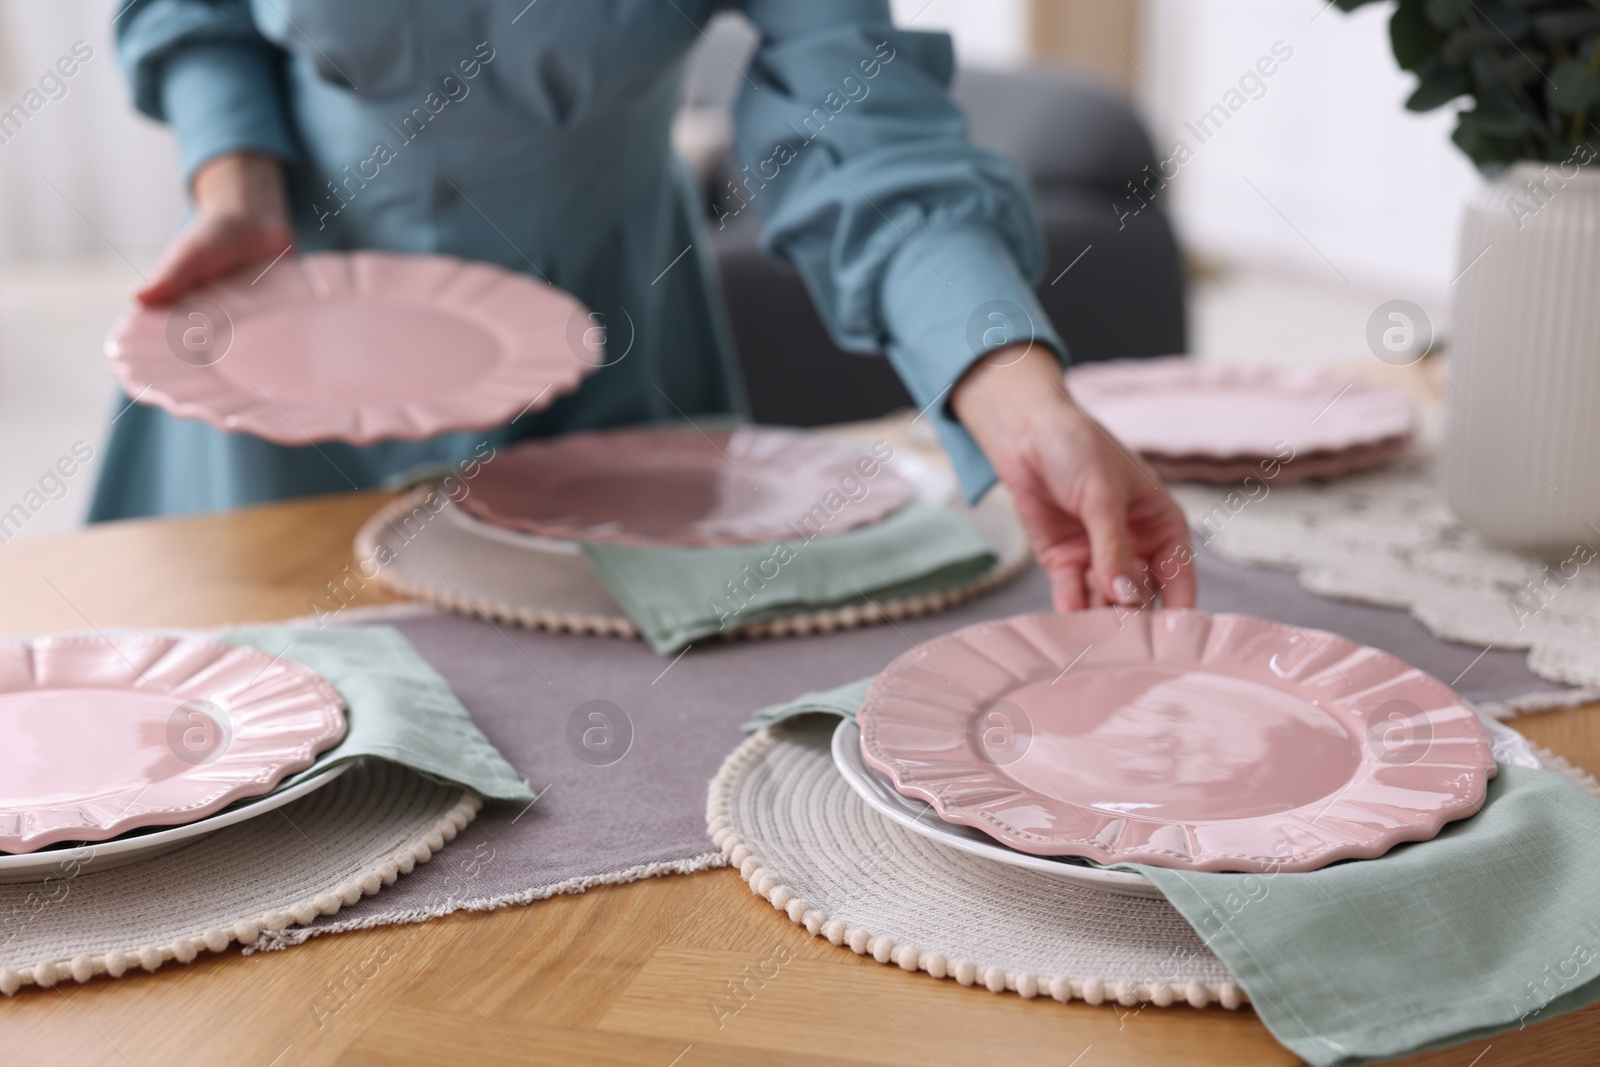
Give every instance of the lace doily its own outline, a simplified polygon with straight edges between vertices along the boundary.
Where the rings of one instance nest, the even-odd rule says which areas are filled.
[[[1173,492],[1188,516],[1195,542],[1237,562],[1292,570],[1307,589],[1322,595],[1405,609],[1440,639],[1500,649],[1528,649],[1528,667],[1542,678],[1585,690],[1563,697],[1569,705],[1600,699],[1600,524],[1589,543],[1575,544],[1549,560],[1493,547],[1459,523],[1446,504],[1439,475],[1437,435],[1429,432],[1395,462],[1377,470],[1323,483],[1283,485],[1259,477],[1237,486],[1174,485]]]

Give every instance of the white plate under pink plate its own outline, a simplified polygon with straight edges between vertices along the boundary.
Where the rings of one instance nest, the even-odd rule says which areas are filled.
[[[326,680],[308,667],[253,649],[193,636],[114,635],[107,637],[51,637],[0,641],[0,851],[27,852],[61,841],[101,841],[137,827],[178,824],[201,818],[240,798],[268,793],[284,776],[311,766],[317,753],[337,743],[346,732],[342,698]]]
[[[940,819],[926,803],[897,791],[886,775],[867,765],[861,755],[860,732],[854,720],[842,718],[832,738],[831,751],[836,769],[850,787],[873,811],[912,832],[956,850],[1002,864],[1029,870],[1094,889],[1126,896],[1159,897],[1161,892],[1143,874],[1100,867],[1073,857],[1045,857],[1010,849],[977,829]]]
[[[353,761],[333,765],[307,779],[254,798],[246,798],[195,821],[164,828],[142,828],[102,841],[60,844],[26,853],[0,853],[0,885],[28,882],[58,881],[139,862],[182,848],[199,838],[283,807],[327,785],[352,768]]]
[[[1182,358],[1086,363],[1067,372],[1067,385],[1075,400],[1123,443],[1141,453],[1182,459],[1247,460],[1277,455],[1285,445],[1301,455],[1373,445],[1412,434],[1416,418],[1413,403],[1400,392],[1356,378],[1320,370],[1202,363]]]
[[[1209,871],[1306,871],[1343,859],[1374,858],[1400,842],[1433,838],[1445,823],[1477,812],[1496,769],[1488,736],[1474,714],[1446,685],[1385,653],[1334,635],[1249,617],[1173,609],[1137,612],[1103,609],[1064,615],[1027,615],[966,627],[905,652],[874,680],[859,716],[863,756],[907,794],[927,800],[943,819],[979,828],[1009,846],[1038,855],[1078,855],[1104,863],[1132,862]]]
[[[489,264],[440,255],[419,256],[365,251],[289,256],[262,271],[260,265],[203,287],[172,307],[138,308],[120,322],[106,342],[111,369],[129,396],[181,416],[291,446],[332,440],[360,444],[387,439],[421,439],[449,431],[491,428],[548,405],[605,362],[604,353],[592,347],[584,308],[573,296],[530,277]]]

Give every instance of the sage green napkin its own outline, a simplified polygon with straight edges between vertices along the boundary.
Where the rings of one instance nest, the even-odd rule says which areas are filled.
[[[582,547],[589,563],[656,652],[670,656],[698,639],[726,630],[793,613],[935,592],[975,580],[994,567],[997,558],[983,537],[961,516],[937,506],[914,502],[877,523],[834,535],[771,544],[704,549],[662,549],[586,542]]]
[[[346,701],[347,734],[339,744],[321,753],[312,767],[285,779],[277,788],[294,784],[361,755],[378,757],[407,766],[431,778],[465,786],[485,797],[531,802],[534,794],[473,722],[444,679],[421,658],[398,630],[387,626],[342,626],[319,629],[280,627],[235,631],[221,635],[221,639],[303,664],[322,674]]]
[[[1257,1014],[1280,1042],[1314,1067],[1359,1065],[1480,1038],[1545,1019],[1600,1000],[1600,803],[1562,774],[1502,765],[1479,815],[1450,824],[1433,840],[1398,847],[1377,860],[1340,863],[1313,872],[1252,875],[1208,874],[1139,865],[1248,990]]]
[[[1600,1001],[1600,802],[1560,773],[1501,765],[1478,815],[1450,824],[1431,841],[1402,845],[1376,860],[1345,862],[1307,873],[1215,874],[1130,864],[1158,887],[1249,992],[1256,1013],[1281,1043],[1313,1067],[1352,1067],[1486,1037]],[[761,709],[746,729],[758,729],[797,714],[817,712],[854,717],[871,678]]]
[[[870,676],[830,689],[806,693],[789,701],[759,709],[743,727],[746,732],[754,732],[796,715],[810,713],[824,713],[853,719],[865,699],[867,690],[874,678]]]

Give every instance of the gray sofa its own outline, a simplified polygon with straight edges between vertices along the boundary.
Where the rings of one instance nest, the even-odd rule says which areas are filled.
[[[1148,208],[1119,221],[1119,213],[1137,205],[1127,185],[1157,164],[1150,138],[1129,106],[1106,89],[1060,70],[1031,69],[1016,71],[967,70],[959,74],[952,93],[969,118],[973,140],[1021,162],[1030,175],[1049,252],[1048,266],[1036,290],[1075,362],[1174,354],[1187,348],[1181,261],[1173,231],[1159,208]],[[763,422],[805,426],[878,416],[911,402],[885,359],[842,352],[832,344],[795,270],[758,249],[758,226],[749,212],[713,235],[735,339],[755,419]],[[714,55],[690,77],[691,101],[702,104],[736,93],[739,79],[722,56]],[[717,44],[737,61],[750,42],[729,35]],[[722,188],[731,172],[726,161],[712,166],[709,188]]]

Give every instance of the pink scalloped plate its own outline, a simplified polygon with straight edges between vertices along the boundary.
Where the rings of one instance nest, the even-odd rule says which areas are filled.
[[[195,637],[118,634],[109,638],[51,637],[0,642],[0,815],[0,851],[22,854],[61,841],[101,841],[138,827],[181,824],[207,816],[238,799],[268,793],[285,775],[310,767],[318,753],[340,741],[346,729],[342,698],[322,676],[309,668],[257,650]]]
[[[1146,456],[1234,461],[1277,455],[1286,443],[1298,454],[1343,451],[1412,435],[1416,417],[1413,403],[1402,393],[1378,385],[1317,370],[1201,363],[1182,358],[1086,363],[1068,371],[1067,385],[1075,400],[1121,441]]]
[[[559,289],[494,265],[446,256],[415,256],[365,251],[288,256],[260,273],[260,265],[204,287],[172,307],[135,309],[119,323],[105,343],[111,369],[129,396],[180,416],[290,446],[333,440],[361,444],[388,439],[420,439],[451,431],[489,429],[546,406],[603,363],[579,301]]]
[[[1496,769],[1487,732],[1451,688],[1385,653],[1325,632],[1300,629],[1247,616],[1169,609],[1131,613],[1102,609],[1065,615],[1027,615],[966,627],[902,654],[873,682],[859,716],[863,757],[907,795],[927,800],[944,820],[977,828],[1021,852],[1209,871],[1307,871],[1341,860],[1378,857],[1398,843],[1433,838],[1447,822],[1477,813]]]
[[[804,431],[763,427],[705,430],[675,426],[575,433],[556,438],[524,442],[500,452],[481,472],[461,507],[487,523],[544,537],[656,547],[711,547],[828,535],[877,521],[915,498],[915,486],[875,455]]]
[[[1403,436],[1370,446],[1360,446],[1342,451],[1296,455],[1287,463],[1276,459],[1219,461],[1196,457],[1178,458],[1152,455],[1145,457],[1152,468],[1165,480],[1231,484],[1251,479],[1281,485],[1317,479],[1329,479],[1376,468],[1396,459],[1410,447],[1411,439]]]

